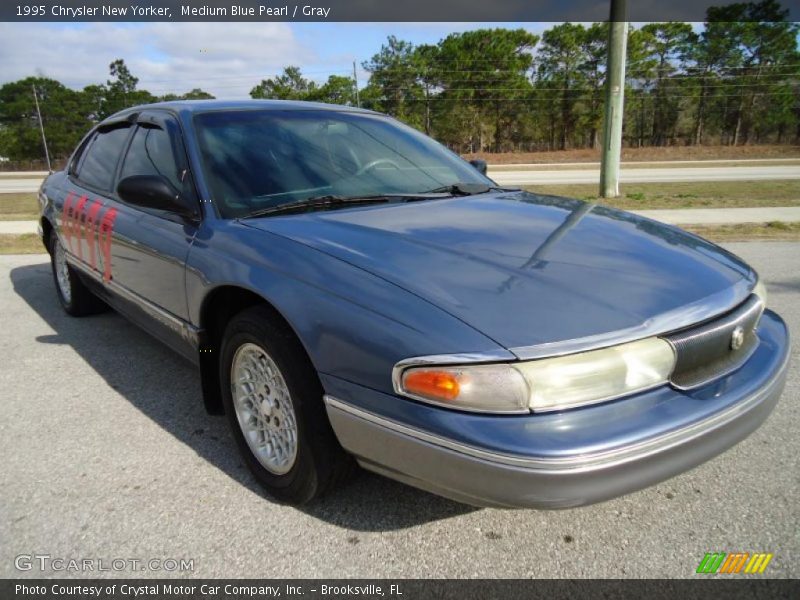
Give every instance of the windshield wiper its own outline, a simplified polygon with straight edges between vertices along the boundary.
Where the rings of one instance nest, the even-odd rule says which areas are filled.
[[[339,205],[361,203],[375,203],[388,201],[388,197],[382,196],[348,197],[334,195],[322,195],[256,210],[240,218],[251,218],[274,214],[301,211],[308,209],[323,208]]]
[[[304,211],[310,209],[319,209],[352,204],[364,204],[383,203],[400,200],[411,200],[441,198],[441,193],[422,193],[418,194],[388,194],[361,196],[351,196],[327,195],[317,196],[261,209],[252,212],[240,218],[243,219],[252,218],[274,214]]]
[[[443,186],[428,191],[427,193],[446,193],[455,196],[466,196],[486,193],[489,192],[509,192],[522,191],[518,188],[506,188],[479,183],[473,183],[459,182],[452,184]]]

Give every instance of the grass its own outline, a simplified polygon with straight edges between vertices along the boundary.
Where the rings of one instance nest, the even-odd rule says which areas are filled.
[[[0,221],[5,220],[36,220],[38,217],[38,202],[36,193],[5,193],[0,195]]]
[[[0,254],[38,254],[46,252],[41,240],[37,234],[0,234]]]
[[[702,226],[684,226],[683,228],[705,238],[717,243],[738,241],[800,241],[800,222],[768,222],[770,223],[756,224],[714,225]]]
[[[622,195],[618,198],[598,198],[596,184],[524,186],[528,191],[583,199],[627,210],[702,208],[730,208],[790,206],[800,206],[800,180],[782,180],[776,181],[697,182],[622,184],[621,189]]]

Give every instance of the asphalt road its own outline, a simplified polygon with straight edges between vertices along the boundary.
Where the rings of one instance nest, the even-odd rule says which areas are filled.
[[[0,193],[29,193],[38,191],[39,187],[42,183],[43,177],[5,177],[0,179]]]
[[[670,182],[769,180],[800,179],[800,165],[766,165],[742,161],[736,166],[721,166],[711,163],[704,166],[686,166],[690,165],[703,165],[703,161],[676,161],[675,166],[665,162],[647,163],[660,166],[645,168],[640,165],[622,166],[620,178],[622,183]],[[489,168],[489,175],[501,185],[590,184],[599,182],[599,166],[592,162],[592,168],[576,168],[576,164],[569,164],[567,169],[552,169],[547,165],[521,165],[515,170],[510,164]],[[0,178],[0,193],[24,193],[37,191],[44,175],[33,172],[27,172],[17,177],[6,175]]]
[[[774,552],[767,576],[800,577],[800,365],[797,346],[784,398],[764,426],[735,448],[699,468],[644,491],[590,507],[558,512],[472,509],[367,473],[320,503],[300,509],[278,504],[260,492],[240,461],[222,418],[204,414],[196,371],[115,313],[84,319],[68,318],[58,307],[48,265],[43,256],[1,256],[0,261],[0,336],[4,357],[0,365],[3,417],[0,421],[0,577],[35,576],[37,571],[16,572],[13,557],[25,553],[67,558],[193,558],[195,577],[691,577],[706,551]],[[759,269],[768,284],[771,306],[785,317],[796,339],[800,333],[800,243],[748,243],[729,246]],[[127,575],[160,575],[147,572],[123,573]]]

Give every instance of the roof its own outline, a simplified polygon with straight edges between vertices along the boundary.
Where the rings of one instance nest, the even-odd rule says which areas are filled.
[[[190,100],[170,101],[139,105],[127,108],[109,117],[104,121],[117,121],[133,113],[137,113],[147,109],[159,108],[185,114],[189,113],[193,114],[212,111],[239,110],[312,110],[346,112],[358,112],[368,114],[378,114],[372,111],[344,105],[302,101],[282,100],[252,100]]]

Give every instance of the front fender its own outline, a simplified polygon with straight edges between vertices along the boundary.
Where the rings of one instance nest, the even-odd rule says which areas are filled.
[[[509,360],[514,357],[488,337],[430,303],[395,285],[343,261],[281,236],[255,229],[236,221],[213,221],[204,224],[198,232],[188,257],[186,285],[190,319],[198,327],[204,299],[218,286],[237,286],[260,295],[280,313],[295,331],[318,372],[336,377],[387,393],[392,393],[391,368],[400,360],[414,356],[471,352],[506,353]]]

